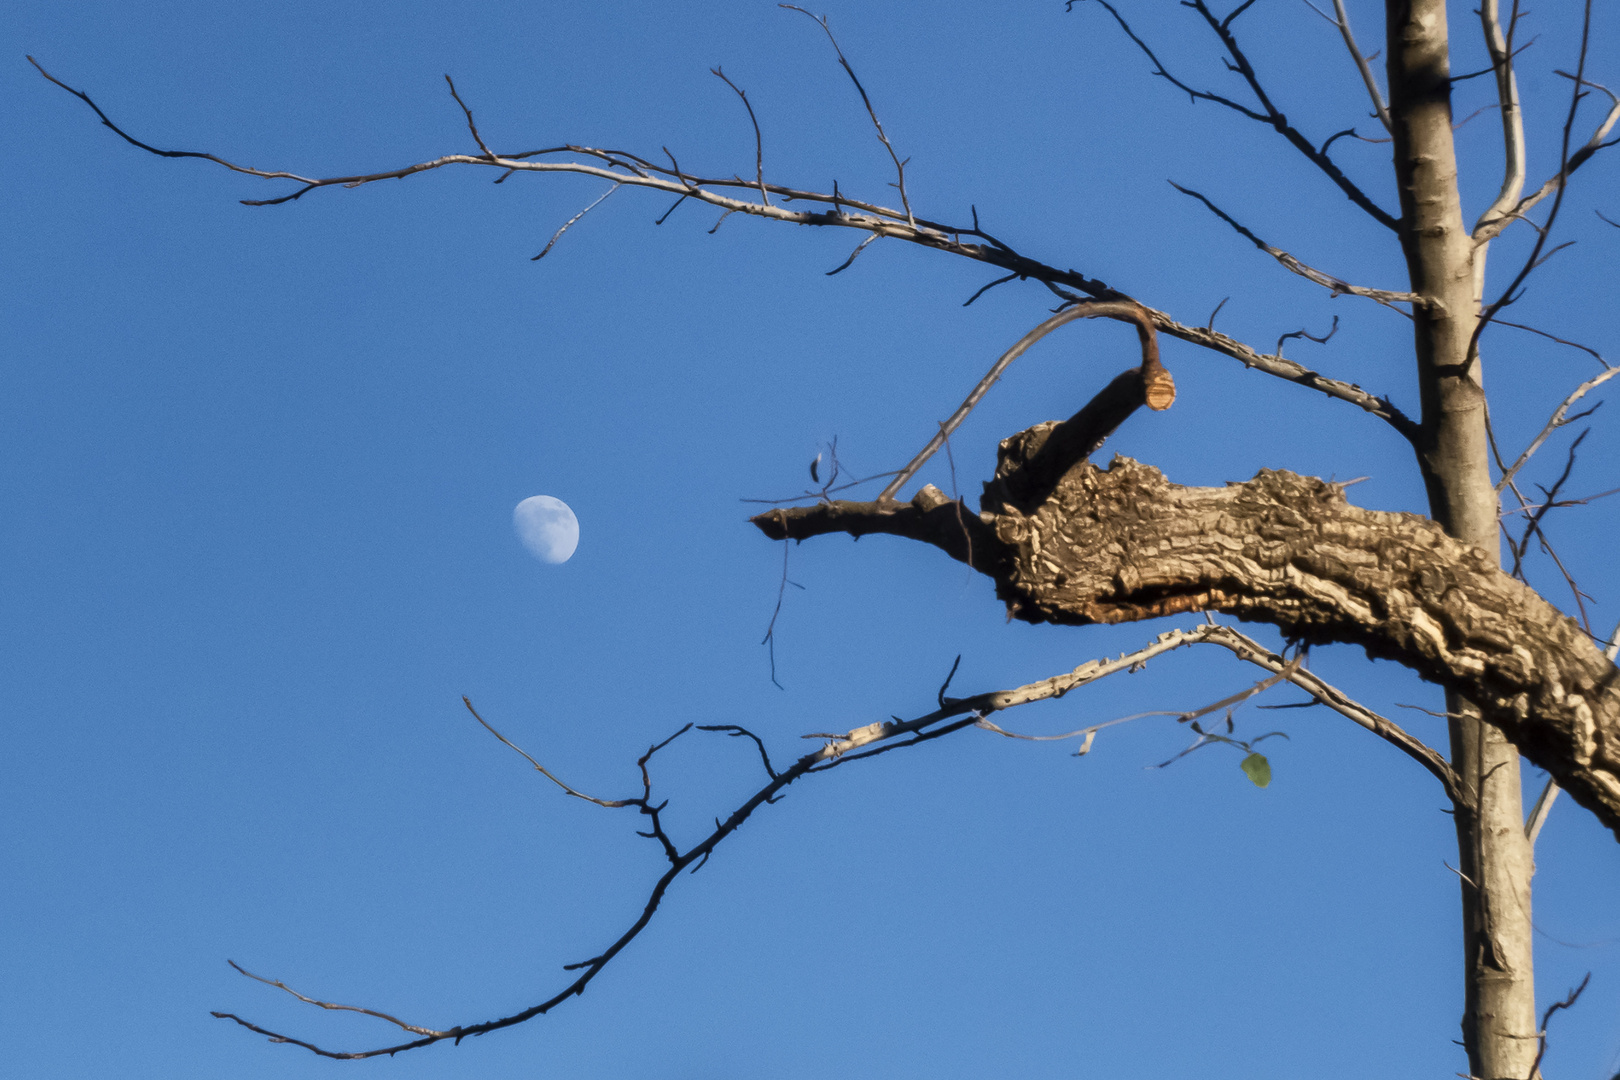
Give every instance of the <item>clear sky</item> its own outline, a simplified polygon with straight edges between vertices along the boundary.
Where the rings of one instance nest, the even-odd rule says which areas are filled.
[[[1225,746],[1151,772],[1189,737],[1165,718],[1106,730],[1089,756],[973,731],[806,781],[732,837],[583,996],[518,1029],[368,1064],[331,1064],[208,1016],[225,1009],[347,1049],[392,1040],[376,1020],[322,1014],[230,971],[226,958],[312,994],[441,1027],[503,1015],[548,996],[631,921],[662,864],[631,814],[568,800],[470,720],[460,696],[571,783],[612,798],[636,793],[635,756],[686,722],[748,724],[785,760],[811,746],[798,736],[926,712],[956,655],[958,692],[1014,687],[1141,644],[1188,619],[1099,630],[1008,625],[987,583],[935,551],[899,540],[824,538],[792,550],[772,681],[762,638],[776,600],[783,551],[748,526],[745,498],[795,495],[829,441],[857,474],[897,468],[1053,298],[1017,283],[961,306],[993,271],[886,241],[831,278],[859,237],[715,215],[623,189],[531,263],[558,225],[603,192],[600,180],[447,171],[257,210],[237,203],[288,189],[129,148],[23,62],[27,51],[149,142],[319,175],[367,171],[474,148],[441,77],[450,72],[497,149],[584,142],[676,157],[703,172],[752,171],[752,128],[714,64],[750,93],[770,179],[893,202],[888,161],[819,29],[770,1],[447,3],[17,0],[0,31],[4,356],[0,363],[0,1058],[16,1077],[701,1077],[1446,1076],[1463,1068],[1454,837],[1436,784],[1411,761],[1325,710],[1237,713],[1239,735],[1275,729],[1270,789],[1252,787]],[[1330,344],[1289,341],[1287,353],[1416,409],[1404,320],[1290,275],[1164,181],[1199,187],[1275,244],[1358,284],[1404,287],[1396,244],[1269,130],[1175,93],[1093,4],[829,3],[823,5],[908,168],[918,213],[983,224],[1035,257],[1093,275],[1194,324],[1229,296],[1217,326],[1269,352],[1279,334],[1342,323]],[[1382,423],[1344,405],[1171,341],[1180,399],[1168,414],[1135,416],[1110,445],[1187,484],[1221,484],[1272,466],[1346,480],[1361,506],[1422,511],[1411,455]],[[1540,996],[1550,1002],[1591,969],[1588,997],[1556,1022],[1549,1071],[1594,1078],[1620,1070],[1620,855],[1588,813],[1560,803],[1541,837],[1535,899]],[[1022,359],[952,442],[960,490],[975,496],[1002,436],[1072,411],[1134,356],[1127,328],[1081,322]],[[1566,209],[1567,240],[1517,317],[1619,356],[1612,283],[1620,245],[1619,158],[1580,173]],[[1365,96],[1332,28],[1298,1],[1263,0],[1238,25],[1289,116],[1318,139],[1366,120]],[[1143,709],[1192,709],[1254,680],[1230,657],[1184,652],[1004,721],[1022,731],[1061,731]],[[1516,451],[1594,360],[1517,330],[1486,342],[1498,433]],[[656,761],[677,836],[689,840],[760,782],[757,756],[736,740],[689,736]],[[1620,498],[1554,517],[1550,527],[1605,632],[1620,614]],[[1523,61],[1534,182],[1553,170],[1575,25],[1551,4]],[[1326,648],[1314,670],[1440,744],[1439,694],[1393,665]],[[1240,93],[1193,14],[1166,2],[1124,8],[1187,74]],[[567,564],[537,562],[513,535],[512,507],[540,493],[573,506],[582,538]],[[1462,128],[1465,198],[1477,214],[1500,179],[1490,113]],[[1605,408],[1583,448],[1575,494],[1615,487],[1620,440]],[[1341,140],[1333,152],[1387,206],[1395,205],[1385,146]],[[1592,77],[1620,84],[1620,22],[1600,4]],[[1456,4],[1457,70],[1484,62],[1471,18]],[[1369,52],[1381,43],[1381,16],[1368,2],[1350,5]],[[1539,555],[1531,579],[1561,605],[1569,593]],[[1488,102],[1483,79],[1461,84],[1458,118]],[[1548,483],[1568,442],[1560,436],[1532,478]],[[922,477],[950,490],[943,459]]]

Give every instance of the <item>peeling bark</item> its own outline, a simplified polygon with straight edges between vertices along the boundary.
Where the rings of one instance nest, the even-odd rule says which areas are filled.
[[[1043,425],[1004,441],[997,479],[988,484],[982,512],[976,515],[929,485],[908,504],[836,502],[760,514],[752,521],[772,539],[803,539],[823,533],[888,533],[928,542],[991,577],[1012,618],[1075,625],[1127,622],[1183,612],[1214,611],[1276,626],[1289,636],[1309,643],[1350,642],[1468,697],[1527,756],[1620,836],[1620,687],[1615,666],[1558,610],[1500,569],[1488,552],[1454,540],[1427,517],[1357,509],[1337,484],[1267,469],[1250,481],[1217,489],[1172,485],[1157,469],[1118,456],[1106,471],[1084,462],[1072,467],[1039,506],[1022,511],[1006,493],[1025,462],[1035,459],[1057,426]]]

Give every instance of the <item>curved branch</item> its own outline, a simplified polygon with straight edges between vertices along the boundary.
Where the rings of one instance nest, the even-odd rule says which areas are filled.
[[[1156,469],[1117,457],[1107,471],[1076,463],[1033,513],[988,498],[972,526],[971,564],[992,578],[1011,616],[1032,623],[1086,624],[1126,622],[1191,611],[1216,611],[1274,625],[1303,643],[1353,643],[1467,697],[1528,757],[1620,837],[1620,673],[1568,617],[1500,569],[1484,552],[1453,540],[1428,518],[1353,508],[1336,484],[1265,469],[1251,481],[1218,489],[1173,486]],[[761,515],[754,523],[772,537],[798,539],[824,532],[887,532],[928,542],[967,562],[962,527],[938,493],[897,510],[872,504],[834,503]],[[1017,472],[1022,445],[1016,437],[1002,443],[1003,466]]]
[[[1160,360],[1153,320],[1146,309],[1132,301],[1083,301],[1071,305],[1045,320],[1024,335],[1002,355],[930,441],[879,494],[878,502],[891,501],[904,485],[949,438],[1013,362],[1031,347],[1060,326],[1078,319],[1103,317],[1131,323],[1137,328],[1142,356],[1139,379],[1143,389],[1143,402],[1156,411],[1168,409],[1175,399],[1174,381]]]

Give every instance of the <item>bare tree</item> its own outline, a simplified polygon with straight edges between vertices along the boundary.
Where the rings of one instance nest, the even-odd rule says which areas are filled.
[[[1495,442],[1482,380],[1486,333],[1500,325],[1561,337],[1505,319],[1532,274],[1561,246],[1554,236],[1570,178],[1613,143],[1620,98],[1589,77],[1590,0],[1563,71],[1570,91],[1555,170],[1527,193],[1529,166],[1515,64],[1524,46],[1521,10],[1483,0],[1477,16],[1490,67],[1454,76],[1447,6],[1440,0],[1387,0],[1382,83],[1339,1],[1320,13],[1339,35],[1368,96],[1369,116],[1389,144],[1397,204],[1388,206],[1348,176],[1331,154],[1339,139],[1364,140],[1353,127],[1320,139],[1297,128],[1244,49],[1236,24],[1254,0],[1219,14],[1203,0],[1186,0],[1189,20],[1236,78],[1231,92],[1184,80],[1109,0],[1095,0],[1093,17],[1110,20],[1160,77],[1188,96],[1268,127],[1398,243],[1409,273],[1404,290],[1353,285],[1272,245],[1201,192],[1180,188],[1285,268],[1338,295],[1365,298],[1409,317],[1421,407],[1413,417],[1382,396],[1284,357],[1285,334],[1269,353],[1203,325],[1181,320],[1095,278],[1017,249],[970,220],[947,223],[920,212],[907,189],[907,162],[889,139],[872,98],[822,17],[782,4],[818,22],[892,166],[899,206],[768,181],[760,120],[745,91],[715,68],[745,108],[756,142],[751,174],[708,176],[686,170],[674,157],[569,144],[506,154],[490,147],[453,82],[448,84],[477,152],[452,153],[396,169],[327,178],[246,167],[210,153],[158,149],[129,134],[84,93],[40,69],[131,145],[160,156],[201,158],[250,177],[294,186],[246,205],[281,205],[326,187],[351,188],[453,165],[497,170],[499,183],[522,173],[593,175],[612,186],[558,229],[538,260],[582,217],[623,186],[673,197],[734,215],[862,233],[840,273],[881,237],[984,263],[1000,273],[967,302],[1004,283],[1037,282],[1058,299],[1056,311],[1008,349],[908,465],[884,475],[846,482],[836,461],[811,466],[817,488],[752,519],[771,540],[884,533],[927,543],[991,579],[1010,619],[1081,626],[1201,612],[1205,623],[1163,634],[1134,652],[1013,689],[950,697],[947,677],[929,714],[819,735],[821,747],[781,767],[755,732],[730,724],[695,729],[753,742],[765,774],[761,787],[701,840],[683,849],[665,829],[650,770],[656,754],[693,725],[649,748],[639,761],[640,792],[610,800],[572,788],[473,712],[475,718],[569,796],[638,814],[668,864],[632,925],[542,1002],[495,1020],[438,1029],[307,996],[279,981],[243,972],[317,1007],[360,1012],[403,1029],[404,1040],[360,1051],[336,1051],[221,1011],[243,1027],[331,1058],[369,1058],[502,1029],[545,1013],[578,993],[647,926],[681,873],[700,867],[726,837],[790,785],[835,768],[976,727],[1013,738],[1078,739],[1083,754],[1107,723],[1048,737],[1011,732],[990,717],[1030,702],[1051,699],[1184,646],[1215,645],[1265,673],[1258,681],[1197,711],[1168,713],[1195,731],[1193,746],[1237,744],[1256,784],[1270,777],[1264,755],[1201,719],[1284,682],[1390,744],[1438,780],[1456,817],[1465,947],[1463,1037],[1472,1077],[1500,1080],[1538,1076],[1548,1018],[1535,1016],[1530,890],[1535,838],[1561,790],[1620,836],[1620,701],[1614,642],[1592,632],[1583,595],[1545,531],[1549,512],[1585,501],[1565,494],[1581,438],[1538,500],[1521,486],[1535,453],[1585,412],[1571,412],[1619,371],[1586,345],[1600,370],[1571,389],[1528,447],[1509,457]],[[1175,486],[1152,466],[1121,458],[1101,469],[1088,459],[1139,407],[1170,408],[1176,388],[1158,353],[1162,334],[1359,408],[1409,443],[1428,494],[1428,517],[1355,508],[1340,484],[1273,470],[1222,489]],[[1141,357],[1068,420],[1039,425],[1006,438],[976,512],[929,484],[906,499],[901,492],[1017,358],[1063,324],[1086,317],[1119,320],[1136,328]],[[1310,672],[1310,646],[1345,642],[1400,663],[1445,689],[1451,747],[1444,755]],[[1452,100],[1458,82],[1488,75],[1502,132],[1499,191],[1470,226],[1459,187]],[[1527,585],[1523,568],[1534,544],[1569,581],[1575,619]],[[1491,244],[1509,228],[1535,234],[1523,262],[1486,274]],[[1215,613],[1278,627],[1290,645],[1278,653],[1214,618]],[[1520,802],[1520,755],[1553,776],[1527,818]],[[869,502],[836,498],[846,489],[886,481]]]

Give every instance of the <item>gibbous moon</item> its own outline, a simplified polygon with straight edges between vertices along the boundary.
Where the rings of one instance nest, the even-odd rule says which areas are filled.
[[[576,550],[579,538],[579,526],[577,518],[569,506],[560,500],[550,496],[538,495],[526,499],[518,504],[513,513],[514,526],[521,541],[528,550],[541,561],[551,564],[559,564],[567,561]]]

